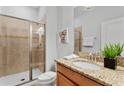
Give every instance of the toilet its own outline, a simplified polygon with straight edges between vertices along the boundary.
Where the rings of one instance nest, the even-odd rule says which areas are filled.
[[[46,72],[42,74],[39,76],[38,77],[38,81],[39,85],[44,86],[54,86],[55,84],[56,76],[56,72],[51,71],[47,71],[49,72]]]

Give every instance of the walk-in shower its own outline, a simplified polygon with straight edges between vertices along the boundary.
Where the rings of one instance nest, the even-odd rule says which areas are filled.
[[[45,66],[45,25],[38,23],[13,17],[2,15],[0,15],[0,85],[17,85],[34,79],[38,77],[37,76],[43,72],[44,72]]]

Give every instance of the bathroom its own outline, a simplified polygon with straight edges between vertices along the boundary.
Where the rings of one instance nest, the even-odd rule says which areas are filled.
[[[54,86],[58,85],[59,86],[64,85],[62,86],[70,85],[68,86],[74,85],[79,86],[78,81],[71,80],[72,82],[68,81],[68,78],[70,81],[70,77],[60,71],[62,64],[66,67],[66,63],[61,62],[63,58],[67,58],[68,61],[74,58],[81,57],[87,59],[90,61],[94,61],[99,64],[98,61],[103,61],[101,57],[101,49],[103,49],[106,43],[118,43],[123,44],[124,14],[123,9],[124,11],[124,6],[0,6],[0,46],[0,54],[1,52],[0,61],[0,86]],[[104,79],[106,78],[100,78],[94,76],[93,84],[98,85],[124,85],[123,81],[119,80],[117,83],[117,79],[110,82]],[[123,55],[123,51],[120,59],[122,62],[118,62],[119,68],[123,69],[124,63],[123,65],[123,59],[124,53]],[[116,70],[112,70],[107,68],[101,71],[105,71],[108,70],[109,74],[110,73],[114,72],[116,77]],[[95,65],[91,65],[89,69],[95,67]],[[75,70],[75,74],[79,73],[80,69],[76,72]],[[89,72],[86,71],[86,75],[88,73],[92,76]],[[87,85],[92,83],[85,82]],[[123,77],[124,73],[120,72],[121,74]],[[85,76],[91,79],[93,77]],[[114,31],[111,34],[110,31]],[[104,67],[103,63],[101,67]],[[93,71],[93,72],[97,74],[97,72]],[[66,82],[67,81],[69,82],[69,84]],[[99,69],[99,73],[101,73]],[[95,79],[99,79],[98,81]],[[78,59],[81,60],[83,59]]]

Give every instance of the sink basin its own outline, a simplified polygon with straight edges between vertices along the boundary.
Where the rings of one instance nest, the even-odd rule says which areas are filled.
[[[84,61],[79,61],[77,62],[73,62],[73,65],[79,68],[91,70],[99,70],[100,68],[100,66],[96,64],[89,63]]]

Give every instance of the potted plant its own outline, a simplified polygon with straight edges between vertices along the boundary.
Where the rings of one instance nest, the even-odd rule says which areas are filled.
[[[102,53],[104,57],[104,67],[106,67],[112,69],[116,69],[117,65],[116,57],[121,55],[122,50],[123,52],[124,44],[122,46],[119,42],[118,44],[108,44],[107,46],[107,43],[102,51]]]

